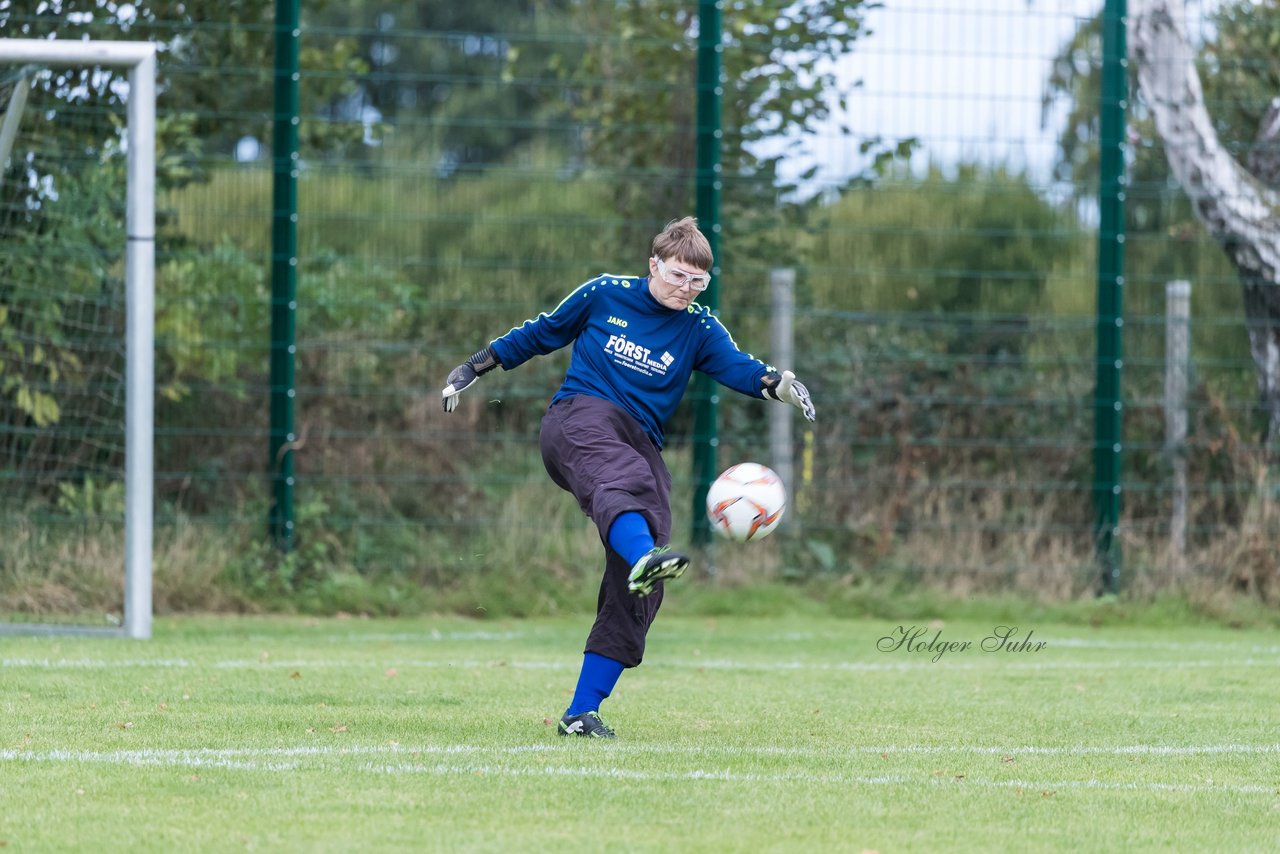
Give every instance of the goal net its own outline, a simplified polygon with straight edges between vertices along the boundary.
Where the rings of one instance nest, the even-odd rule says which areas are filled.
[[[148,43],[0,39],[0,513],[7,522],[0,544],[0,631],[109,633],[144,638],[151,632],[151,561],[154,284],[154,151],[155,49]]]

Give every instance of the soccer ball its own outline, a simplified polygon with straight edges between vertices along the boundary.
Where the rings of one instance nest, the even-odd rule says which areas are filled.
[[[781,479],[772,469],[758,463],[747,462],[728,467],[712,484],[707,495],[707,515],[717,533],[734,541],[745,542],[763,539],[778,526],[786,506],[786,491]]]

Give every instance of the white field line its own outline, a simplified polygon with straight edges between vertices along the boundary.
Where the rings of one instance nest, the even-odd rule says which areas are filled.
[[[1160,641],[1108,639],[1050,636],[1036,636],[1055,648],[1098,649],[1113,649],[1180,652],[1197,651],[1216,651],[1265,655],[1280,655],[1280,645],[1269,645],[1208,641]],[[355,642],[506,642],[527,639],[533,635],[518,631],[493,632],[489,631],[456,631],[442,632],[433,630],[420,632],[374,633],[352,633],[340,635],[327,635],[324,640],[334,644],[347,644]],[[752,636],[756,642],[783,643],[805,643],[820,639],[814,632],[784,632]]]
[[[1156,641],[1048,636],[1036,636],[1037,641],[1045,641],[1049,648],[1183,652],[1198,651],[1202,652],[1217,651],[1229,653],[1280,656],[1280,645],[1270,645],[1209,641]],[[512,642],[528,639],[537,635],[519,631],[447,631],[432,630],[420,632],[364,633],[355,632],[340,634],[326,633],[310,640],[316,643],[339,645],[365,642],[372,643],[420,643]],[[785,632],[753,636],[754,641],[774,643],[804,643],[821,639],[815,632]],[[673,640],[680,641],[682,636],[676,636]]]
[[[1052,646],[1085,649],[1120,649],[1140,651],[1171,651],[1175,652],[1202,651],[1244,652],[1258,654],[1280,655],[1280,645],[1267,645],[1203,641],[1199,642],[1153,641],[1133,641],[1075,638],[1058,638],[1048,640]]]
[[[1087,780],[1000,780],[951,775],[858,775],[796,771],[763,773],[697,769],[670,771],[651,771],[599,766],[517,766],[479,762],[424,763],[416,759],[426,755],[556,753],[554,747],[494,748],[467,745],[416,748],[394,747],[348,748],[294,748],[226,750],[150,750],[95,752],[58,750],[44,752],[0,751],[0,760],[10,762],[127,765],[137,767],[211,768],[271,772],[328,769],[305,764],[306,759],[335,759],[366,755],[409,755],[415,762],[361,762],[353,770],[386,775],[424,774],[444,776],[481,775],[524,777],[564,777],[617,779],[660,782],[676,781],[693,782],[801,783],[852,786],[910,786],[927,785],[1028,790],[1043,793],[1072,789],[1189,793],[1280,794],[1280,785],[1150,782]],[[606,745],[601,757],[618,752],[615,745]],[[1280,746],[1261,746],[1274,753]]]
[[[1183,652],[1196,650],[1203,651],[1245,652],[1256,654],[1280,655],[1280,645],[1271,645],[1210,641],[1162,641],[1061,637],[1050,636],[1036,638],[1047,641],[1052,647],[1087,649],[1116,649]],[[503,642],[527,639],[533,635],[519,631],[445,631],[432,630],[419,632],[373,633],[353,633],[325,636],[330,643],[343,644],[354,642],[461,642],[484,641]],[[755,641],[775,643],[805,643],[820,639],[815,632],[797,631],[752,636]]]
[[[446,631],[431,630],[418,632],[370,633],[352,633],[341,635],[324,634],[324,639],[334,644],[344,644],[363,641],[384,643],[391,642],[504,642],[524,639],[528,636],[524,632],[512,631],[495,632],[491,631]]]
[[[979,653],[982,663],[959,661],[960,656],[974,657],[974,653],[949,653],[936,663],[931,661],[928,653],[883,653],[885,661],[751,661],[720,659],[656,660],[646,665],[646,669],[728,670],[737,671],[813,671],[836,672],[942,670],[989,670],[993,667],[1021,671],[1095,670],[1172,670],[1195,668],[1280,667],[1280,658],[1258,658],[1149,661],[1141,660],[1029,660],[1028,656],[1043,659],[1047,652]],[[567,660],[555,661],[493,659],[424,660],[376,659],[236,659],[205,662],[181,658],[96,659],[92,658],[2,658],[0,668],[79,669],[127,669],[131,668],[244,670],[280,668],[355,669],[386,668],[436,668],[477,669],[508,668],[520,670],[579,670],[580,663]]]
[[[986,755],[1006,757],[1031,756],[1124,756],[1280,755],[1280,744],[1226,744],[1197,745],[1035,746],[919,745],[878,745],[812,748],[776,746],[744,746],[607,744],[608,755],[751,756],[818,758],[908,755]],[[577,742],[504,746],[461,744],[320,746],[168,749],[155,748],[109,751],[34,751],[11,749],[0,750],[0,761],[43,761],[145,763],[152,762],[300,758],[324,758],[354,756],[488,755],[493,756],[513,756],[531,754],[565,755]]]
[[[938,786],[1015,789],[1045,794],[1071,789],[1092,789],[1149,792],[1255,794],[1280,794],[1280,785],[1272,786],[1249,784],[1182,784],[1151,782],[1115,782],[1092,779],[1055,781],[999,780],[964,777],[960,778],[935,776],[814,774],[801,772],[785,773],[749,773],[701,770],[656,772],[614,768],[549,766],[524,768],[502,766],[446,764],[440,763],[435,765],[405,764],[380,765],[366,764],[361,770],[385,774],[484,775],[528,777],[588,777],[645,781],[707,781],[761,783],[798,783],[846,786],[917,786],[921,784]]]

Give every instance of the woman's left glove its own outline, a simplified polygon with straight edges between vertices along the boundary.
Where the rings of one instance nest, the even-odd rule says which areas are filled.
[[[804,384],[796,380],[794,373],[788,370],[779,374],[775,372],[766,373],[762,379],[762,395],[769,399],[789,404],[799,408],[810,423],[816,421],[816,412],[808,391]]]

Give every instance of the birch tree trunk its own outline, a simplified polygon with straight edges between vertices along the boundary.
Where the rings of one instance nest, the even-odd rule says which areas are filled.
[[[1236,267],[1243,289],[1246,320],[1261,401],[1269,416],[1265,442],[1272,455],[1280,448],[1280,192],[1238,163],[1220,143],[1205,106],[1202,88],[1186,27],[1185,3],[1180,0],[1131,0],[1129,20],[1130,55],[1137,67],[1138,82],[1145,102],[1150,109],[1174,175],[1191,200],[1194,212]],[[1273,144],[1280,135],[1280,123],[1275,120],[1277,105],[1275,101],[1259,133],[1259,142]]]

